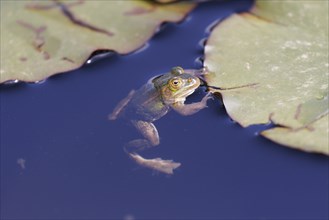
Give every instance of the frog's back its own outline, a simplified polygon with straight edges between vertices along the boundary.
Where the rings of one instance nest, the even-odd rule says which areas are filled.
[[[129,115],[130,118],[134,119],[147,121],[151,122],[156,120],[160,118],[168,112],[169,108],[169,106],[165,105],[162,100],[161,95],[154,86],[154,84],[149,82],[143,86],[138,90],[136,92],[130,101],[127,107],[126,111]]]

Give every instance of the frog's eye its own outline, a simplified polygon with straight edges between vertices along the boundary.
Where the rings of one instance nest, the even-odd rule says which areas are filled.
[[[176,90],[180,88],[182,85],[182,80],[179,78],[174,78],[169,81],[169,85],[172,90]]]
[[[179,75],[184,73],[184,69],[181,67],[174,67],[173,69],[172,67],[171,73],[174,75]]]

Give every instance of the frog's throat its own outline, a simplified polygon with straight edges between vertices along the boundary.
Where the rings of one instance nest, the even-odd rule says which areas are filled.
[[[197,87],[193,88],[192,86],[191,88],[183,92],[177,93],[179,94],[171,95],[170,99],[169,97],[166,97],[164,100],[166,104],[171,104],[177,102],[185,102],[186,98],[187,97],[193,93]]]
[[[178,96],[182,98],[175,98],[175,100],[179,100],[180,99],[185,100],[185,98],[192,94],[193,92],[194,94],[194,90],[195,91],[197,87],[196,88],[192,88],[187,90],[182,93],[178,94],[180,95]]]

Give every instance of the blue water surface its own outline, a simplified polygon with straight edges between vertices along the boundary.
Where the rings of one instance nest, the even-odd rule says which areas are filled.
[[[148,47],[137,53],[125,56],[113,55],[66,74],[58,75],[50,78],[41,84],[21,84],[1,87],[1,219],[166,219],[328,219],[328,159],[324,156],[297,151],[278,145],[255,134],[262,127],[256,126],[244,129],[230,120],[219,100],[210,100],[207,108],[192,116],[183,117],[172,111],[155,123],[160,133],[161,145],[141,153],[148,158],[160,157],[177,161],[182,163],[173,176],[156,173],[137,165],[127,157],[122,148],[125,143],[141,136],[129,123],[120,120],[108,121],[107,116],[119,101],[127,95],[130,90],[138,88],[154,75],[165,72],[178,65],[187,68],[200,68],[201,64],[195,61],[202,55],[202,47],[198,45],[200,40],[207,36],[206,29],[214,21],[227,17],[233,12],[248,10],[251,6],[253,1],[214,1],[200,4],[185,21],[179,24],[167,24],[149,43]],[[199,100],[204,96],[205,92],[201,89],[188,100]],[[20,159],[25,160],[25,169],[16,162]]]

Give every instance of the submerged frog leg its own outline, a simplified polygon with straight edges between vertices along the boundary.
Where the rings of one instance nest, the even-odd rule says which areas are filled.
[[[113,120],[117,119],[118,115],[122,112],[123,108],[128,104],[132,97],[135,93],[135,90],[131,90],[127,96],[128,97],[126,97],[120,101],[114,109],[112,113],[110,114],[109,114],[108,118],[109,120]]]
[[[181,163],[177,163],[171,160],[164,160],[160,158],[148,159],[146,159],[135,153],[129,153],[129,156],[138,164],[145,167],[161,172],[168,174],[173,174],[173,170],[177,168],[181,165]]]
[[[159,144],[159,137],[158,132],[156,128],[153,123],[144,121],[137,121],[133,120],[132,122],[135,127],[141,132],[145,139],[138,139],[131,141],[125,146],[125,150],[128,155],[138,164],[145,167],[161,172],[168,174],[173,174],[173,170],[182,165],[171,160],[164,160],[160,158],[146,159],[139,155],[137,152],[145,149]]]
[[[133,120],[132,121],[133,124],[139,132],[149,141],[151,146],[154,146],[159,145],[160,141],[159,139],[159,135],[157,130],[153,123],[140,120],[139,121]]]
[[[144,139],[135,139],[137,140],[130,141],[124,148],[125,151],[129,156],[132,159],[138,164],[147,168],[148,168],[164,173],[169,174],[173,174],[173,170],[177,168],[181,165],[181,163],[177,163],[172,160],[164,160],[160,158],[148,159],[143,158],[141,155],[137,154],[137,151],[140,151],[144,149],[152,146],[150,142],[148,140]]]
[[[136,139],[127,143],[124,147],[125,152],[129,154],[129,153],[133,152],[134,153],[140,151],[141,151],[152,146],[148,140],[144,139]]]
[[[177,102],[171,105],[172,108],[177,112],[182,115],[191,115],[201,110],[202,109],[207,107],[207,101],[208,99],[212,99],[211,93],[207,93],[207,95],[203,97],[201,101],[199,102],[188,104],[184,104],[184,102]]]

